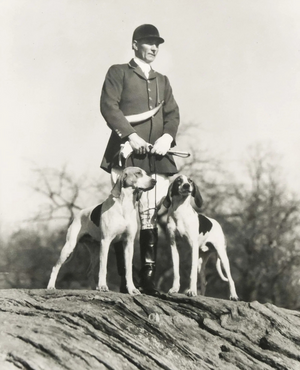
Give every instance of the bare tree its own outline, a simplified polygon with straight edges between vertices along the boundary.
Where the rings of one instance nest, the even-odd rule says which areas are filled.
[[[235,219],[237,227],[235,237],[235,242],[243,246],[243,250],[235,249],[237,257],[235,266],[240,269],[244,300],[251,300],[269,301],[284,306],[287,295],[292,295],[296,292],[291,290],[284,285],[288,279],[292,279],[292,266],[299,265],[300,261],[299,245],[300,239],[299,227],[300,223],[300,201],[287,187],[282,180],[280,164],[276,154],[259,145],[251,149],[252,154],[248,163],[249,182],[242,190],[243,195],[240,199],[241,211],[240,216]]]
[[[33,220],[37,221],[66,220],[70,224],[74,217],[75,212],[87,206],[84,202],[89,198],[90,204],[98,202],[104,195],[106,187],[104,183],[96,184],[95,180],[87,178],[85,175],[78,178],[76,178],[68,171],[66,166],[59,169],[49,168],[36,168],[33,170],[34,176],[34,183],[32,187],[35,192],[43,197],[44,201],[36,215],[34,216]]]

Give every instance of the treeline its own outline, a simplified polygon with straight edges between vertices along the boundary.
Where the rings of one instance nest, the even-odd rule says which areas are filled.
[[[251,154],[244,166],[244,175],[237,180],[221,165],[193,146],[189,150],[193,153],[190,158],[179,163],[180,171],[193,179],[201,190],[204,200],[203,213],[218,220],[222,225],[227,239],[229,259],[238,294],[242,300],[249,301],[270,302],[279,306],[295,309],[300,308],[300,203],[299,198],[286,186],[276,154],[267,151],[264,147],[257,146],[248,152]],[[26,227],[15,232],[2,242],[0,253],[0,288],[45,288],[52,268],[65,241],[66,230],[74,215],[79,209],[103,201],[110,191],[109,181],[102,182],[85,179],[76,179],[64,168],[58,170],[41,168],[35,171],[33,189],[45,198],[39,211]],[[73,259],[61,269],[56,287],[66,289],[81,289],[90,287],[87,277],[89,262],[88,252],[83,248],[78,248]],[[166,293],[171,286],[172,272],[170,249],[164,236],[164,215],[160,221],[160,239],[157,262],[157,283],[160,290]],[[215,266],[215,260],[213,256],[207,265],[207,295],[222,298],[228,298],[227,284],[219,279]],[[190,268],[190,251],[181,242],[180,251],[182,264],[181,269],[182,289],[187,288]],[[118,290],[119,280],[116,269],[114,252],[112,247],[109,258],[109,267],[108,282],[111,290]],[[137,247],[134,259],[134,274],[138,279],[139,259]]]

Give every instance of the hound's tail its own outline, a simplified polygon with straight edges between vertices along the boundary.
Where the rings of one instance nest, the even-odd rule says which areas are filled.
[[[219,275],[222,280],[228,282],[228,279],[224,276],[221,265],[221,261],[219,257],[217,258],[216,267],[217,271]]]

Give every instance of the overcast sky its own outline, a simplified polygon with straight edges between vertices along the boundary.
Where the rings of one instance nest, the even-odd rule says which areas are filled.
[[[32,163],[41,166],[59,167],[65,162],[76,175],[87,173],[100,177],[106,175],[98,167],[110,132],[99,112],[99,98],[102,84],[109,65],[128,62],[132,56],[131,43],[132,31],[142,23],[151,23],[156,25],[165,41],[152,68],[169,76],[175,97],[180,107],[182,123],[193,122],[199,124],[199,142],[215,155],[225,160],[232,169],[247,152],[249,145],[259,142],[270,143],[282,158],[288,182],[296,191],[300,185],[300,123],[300,0],[80,0],[2,0],[0,4],[0,35],[1,39],[0,74],[1,97],[0,102],[1,135],[0,140],[1,159],[0,204],[1,228],[15,226],[35,210],[36,205],[26,184],[30,182]],[[178,142],[178,149],[186,150]]]

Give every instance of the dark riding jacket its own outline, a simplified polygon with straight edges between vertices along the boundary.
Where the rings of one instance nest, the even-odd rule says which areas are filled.
[[[118,159],[121,143],[125,142],[130,134],[136,133],[146,141],[152,144],[165,133],[170,134],[173,138],[172,146],[174,146],[179,123],[179,111],[178,106],[173,96],[172,89],[167,77],[151,69],[147,80],[141,69],[133,59],[127,64],[113,65],[108,71],[103,85],[100,103],[100,109],[103,116],[112,132],[100,167],[109,172],[114,168],[118,168]],[[167,154],[163,157],[148,154],[144,155],[138,155],[133,153],[126,162],[125,166],[137,166],[149,173],[155,173],[172,175],[178,172],[172,155]],[[162,101],[164,101],[162,108],[151,118],[140,123],[130,124],[124,116],[142,113],[150,110],[158,105]]]

